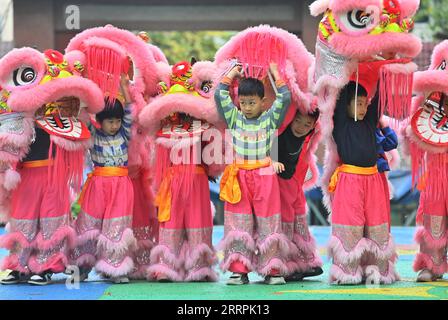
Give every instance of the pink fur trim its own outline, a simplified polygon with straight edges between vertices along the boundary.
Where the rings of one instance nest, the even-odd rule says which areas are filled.
[[[147,277],[147,270],[149,266],[150,265],[139,265],[138,269],[131,272],[133,273],[129,274],[129,278],[135,280],[145,280]]]
[[[8,169],[5,173],[3,185],[6,190],[10,191],[16,188],[20,182],[21,181],[21,177],[19,173],[18,172],[14,170]]]
[[[413,91],[421,93],[429,93],[437,91],[442,91],[440,92],[448,93],[448,73],[444,70],[428,70],[426,71],[422,71],[414,73],[413,87]]]
[[[67,240],[67,244],[68,248],[74,248],[76,244],[76,231],[71,227],[66,225],[60,227],[51,235],[50,239],[45,240],[41,232],[38,233],[34,241],[33,247],[42,250],[49,250],[59,245],[62,241]]]
[[[385,260],[385,259],[390,260],[390,259],[394,260],[394,256],[395,258],[397,254],[396,252],[396,248],[393,239],[391,235],[389,235],[389,240],[385,248],[380,248],[376,242],[370,239],[365,238],[369,245],[369,252],[370,252],[375,255],[378,259]]]
[[[182,253],[180,256],[176,256],[166,245],[162,245],[160,244],[153,248],[150,256],[151,264],[157,264],[161,258],[162,260],[172,265],[177,269],[179,269],[183,267],[184,262],[182,257]]]
[[[217,258],[213,249],[212,249],[206,244],[205,243],[201,243],[190,250],[187,254],[185,260],[185,269],[189,270],[190,269],[194,268],[194,266],[199,262],[203,262],[205,259],[205,262],[211,266],[217,263]]]
[[[101,260],[96,263],[95,268],[97,272],[101,272],[107,275],[114,277],[126,276],[127,275],[131,272],[134,267],[134,264],[132,258],[128,257],[126,257],[121,264],[117,267],[113,266],[109,264],[104,260]]]
[[[372,284],[391,284],[395,282],[400,280],[400,278],[396,271],[395,272],[395,267],[393,263],[389,261],[388,272],[384,275],[380,273],[378,266],[374,265],[370,265],[365,267],[364,276],[366,279],[366,283],[367,285]]]
[[[441,249],[447,246],[448,242],[447,241],[447,235],[446,233],[442,235],[439,239],[434,239],[430,232],[426,229],[423,227],[418,227],[414,238],[417,243],[421,245],[422,244],[423,244],[428,247],[434,249]]]
[[[330,8],[335,14],[345,12],[355,9],[365,9],[369,6],[374,6],[377,8],[382,9],[381,1],[379,0],[365,0],[361,1],[357,0],[351,0],[337,1],[333,0],[330,4]]]
[[[438,68],[442,61],[443,60],[448,58],[447,56],[448,50],[448,40],[444,40],[436,46],[434,47],[433,52],[431,58],[431,64],[429,68],[429,70],[433,70]]]
[[[80,99],[82,103],[86,106],[88,112],[92,113],[96,113],[102,110],[104,106],[103,94],[96,84],[89,80],[81,77],[74,76],[72,77],[57,79],[53,80],[41,85],[35,86],[19,92],[12,92],[8,100],[8,104],[14,111],[28,111],[33,112],[46,103],[59,100],[60,98],[74,96]]]
[[[206,279],[210,282],[217,282],[219,278],[217,274],[212,268],[208,267],[202,267],[204,268],[187,273],[187,275],[184,281],[188,282],[199,281],[203,281]]]
[[[21,272],[25,274],[29,274],[30,271],[26,268],[22,267],[22,266],[19,262],[18,257],[16,254],[12,254],[7,256],[2,260],[1,265],[1,270],[12,270]]]
[[[85,41],[92,37],[108,39],[115,42],[126,51],[126,54],[130,56],[133,62],[137,72],[134,73],[134,79],[135,85],[140,88],[144,88],[147,95],[152,96],[157,95],[157,84],[159,81],[156,71],[156,61],[154,57],[154,53],[151,47],[130,31],[124,30],[109,25],[107,26],[88,29],[78,34],[70,40],[65,52],[69,52],[73,50],[85,50]],[[161,60],[161,56],[156,55],[158,60]]]
[[[94,140],[90,139],[83,141],[71,141],[67,139],[60,137],[52,135],[50,138],[56,145],[67,151],[72,151],[87,150],[93,147],[93,141]]]
[[[222,261],[220,265],[220,269],[224,272],[228,271],[233,262],[237,261],[241,263],[250,271],[254,270],[254,268],[252,262],[247,258],[241,254],[239,253],[232,253],[226,258]]]
[[[15,49],[12,50],[0,59],[0,85],[5,89],[9,91],[15,90],[20,91],[27,90],[36,86],[37,86],[45,74],[46,66],[43,54],[35,49],[24,47],[25,48]],[[36,79],[31,84],[21,87],[17,87],[10,82],[14,70],[23,66],[27,66],[32,67],[37,75]],[[9,100],[7,105],[10,105]]]
[[[77,239],[76,241],[78,246],[84,245],[86,243],[91,240],[97,240],[100,234],[100,230],[94,229],[93,229],[77,235]]]
[[[170,94],[155,99],[147,105],[140,114],[139,119],[140,125],[148,130],[149,135],[154,135],[160,128],[160,121],[174,112],[181,111],[189,114],[198,119],[202,119],[214,125],[223,123],[212,100],[187,94]]]
[[[34,241],[29,242],[21,232],[12,232],[14,233],[9,233],[2,236],[0,236],[0,247],[6,249],[11,250],[18,244],[23,248],[32,248],[34,244]]]
[[[137,248],[136,250],[146,249],[147,250],[151,250],[155,245],[155,243],[151,240],[148,239],[144,240],[138,240],[137,238]]]
[[[229,231],[225,237],[221,240],[217,247],[220,250],[226,250],[230,248],[234,241],[243,241],[247,249],[251,251],[255,251],[255,243],[253,238],[249,233],[240,231]]]
[[[445,260],[441,265],[435,265],[432,259],[429,255],[422,253],[418,253],[413,264],[413,270],[416,272],[426,269],[430,270],[433,274],[438,275],[442,275],[447,272],[448,268],[447,263]]]
[[[414,16],[419,8],[420,2],[420,0],[408,0],[404,1],[400,1],[400,7],[402,15],[404,18],[408,18]]]
[[[305,240],[299,233],[294,233],[293,236],[293,241],[296,246],[302,251],[309,254],[310,253],[317,254],[317,250],[316,243],[314,238],[310,233],[309,236],[309,240]]]
[[[268,264],[261,268],[257,268],[257,272],[261,275],[265,276],[270,275],[273,269],[279,270],[278,271],[280,275],[287,275],[288,273],[288,268],[283,261],[277,258],[272,258],[268,263]]]
[[[65,54],[65,58],[72,70],[74,67],[74,63],[76,62],[80,62],[84,67],[86,64],[86,57],[84,53],[80,51],[76,50],[75,50]]]
[[[160,62],[161,62],[168,65],[169,62],[164,54],[161,49],[154,45],[149,43],[147,45],[150,49],[153,54],[155,61],[159,63]]]
[[[288,275],[293,274],[293,273],[298,271],[302,271],[302,268],[300,267],[298,262],[293,260],[287,260],[285,264],[287,269],[287,273]]]
[[[172,281],[177,282],[182,282],[184,277],[183,276],[180,272],[177,272],[174,270],[165,265],[158,264],[150,266],[147,270],[147,278],[150,280],[156,280],[156,276],[157,274],[161,274],[165,276]]]
[[[366,238],[362,238],[351,251],[346,251],[342,243],[336,236],[332,235],[330,239],[330,242],[328,246],[328,256],[332,258],[335,257],[339,260],[344,263],[350,263],[357,260],[361,258],[365,252],[369,251],[371,244]]]
[[[106,252],[110,252],[123,253],[134,250],[137,244],[132,229],[128,228],[123,231],[120,241],[115,241],[111,240],[101,233],[98,238],[98,248],[104,249]]]
[[[360,284],[362,281],[362,276],[363,274],[361,266],[358,267],[356,272],[354,275],[348,274],[346,273],[337,266],[333,264],[330,269],[330,278],[329,280],[330,284],[334,284],[351,285]]]
[[[316,17],[322,14],[328,9],[330,4],[330,0],[316,0],[309,6],[310,12],[311,15],[315,17]]]
[[[66,266],[68,265],[68,257],[62,252],[58,252],[53,255],[43,264],[39,263],[36,256],[32,255],[28,261],[28,266],[32,274],[40,274],[46,271],[50,270],[55,273],[59,273],[64,271]],[[58,269],[53,269],[56,265]]]
[[[74,263],[76,266],[89,268],[93,268],[96,262],[96,258],[94,255],[90,254],[84,254],[79,257],[78,257]]]
[[[330,45],[336,53],[337,53],[350,58],[360,58],[372,56],[382,51],[392,51],[408,57],[414,57],[418,55],[422,48],[421,40],[412,34],[400,33],[388,33],[377,35],[368,35],[356,37],[356,46],[353,46],[354,37],[341,33],[336,33],[331,36]]]
[[[257,244],[258,249],[260,254],[264,254],[268,252],[271,248],[277,244],[280,250],[280,252],[283,256],[287,256],[289,251],[289,249],[288,240],[284,234],[276,233],[274,233],[265,238],[263,241],[258,241]]]

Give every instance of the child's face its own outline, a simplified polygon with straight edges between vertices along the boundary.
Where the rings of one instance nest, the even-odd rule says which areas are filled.
[[[357,96],[357,105],[355,109],[355,98],[352,99],[348,108],[348,113],[349,117],[354,118],[355,118],[355,113],[356,111],[358,121],[359,120],[363,120],[367,112],[368,102],[368,98],[365,96]]]
[[[299,138],[305,136],[309,134],[311,130],[313,130],[315,126],[315,119],[309,115],[305,115],[298,113],[295,118],[291,124],[291,130],[294,136],[298,137]]]
[[[101,128],[104,133],[111,136],[117,134],[121,127],[121,124],[122,120],[118,118],[110,118],[108,119],[104,119],[101,123]]]
[[[250,96],[239,96],[240,107],[242,112],[246,118],[250,119],[254,119],[258,118],[261,114],[262,113],[264,104],[265,98],[260,98],[260,97],[256,95],[252,95]]]

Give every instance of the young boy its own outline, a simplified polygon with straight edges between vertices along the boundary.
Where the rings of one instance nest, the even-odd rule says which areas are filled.
[[[307,171],[309,166],[303,156],[307,151],[310,139],[315,132],[315,127],[319,114],[319,109],[309,114],[301,114],[298,110],[294,119],[281,135],[274,141],[271,157],[276,160],[273,164],[276,172],[279,178],[282,222],[283,232],[290,242],[291,250],[287,260],[288,274],[286,281],[299,281],[306,277],[319,275],[323,273],[322,267],[322,262],[317,253],[315,242],[309,231],[306,216],[306,199],[303,189],[303,185]]]
[[[93,265],[96,270],[111,278],[114,283],[129,283],[128,275],[133,269],[134,265],[131,256],[132,250],[136,243],[132,230],[133,188],[131,181],[128,175],[128,145],[130,137],[131,120],[130,99],[128,85],[129,81],[126,76],[122,74],[121,83],[121,89],[125,99],[124,102],[119,96],[112,105],[107,99],[105,109],[96,115],[97,122],[101,125],[101,129],[96,129],[90,124],[90,128],[94,141],[93,147],[90,151],[94,169],[85,184],[79,200],[81,211],[75,222],[79,245],[72,255],[76,265],[80,266],[82,279],[86,278]]]
[[[251,78],[241,79],[238,88],[238,96],[241,110],[238,110],[232,102],[229,92],[229,86],[236,77],[240,75],[241,67],[235,65],[222,80],[215,93],[215,98],[218,110],[225,119],[232,137],[233,147],[236,156],[232,165],[227,166],[221,181],[221,189],[220,198],[225,201],[225,234],[221,244],[226,256],[220,268],[234,272],[227,283],[231,285],[247,284],[249,280],[247,274],[254,270],[264,276],[267,284],[285,284],[283,275],[288,274],[284,259],[288,252],[288,243],[281,230],[281,221],[279,191],[278,181],[272,166],[270,156],[271,140],[276,130],[283,121],[291,100],[288,88],[280,78],[279,72],[276,64],[270,63],[270,70],[278,90],[275,101],[270,109],[263,111],[265,106],[264,87],[261,81]],[[257,250],[258,256],[254,257]]]
[[[374,76],[367,74],[359,74],[359,85],[352,81],[343,89],[337,102],[333,118],[334,122],[333,137],[336,143],[339,156],[342,163],[336,170],[331,179],[329,191],[334,192],[332,204],[332,235],[329,247],[329,255],[334,260],[330,272],[330,282],[334,284],[358,284],[364,280],[373,281],[377,283],[391,283],[398,279],[394,269],[394,264],[396,256],[394,245],[389,232],[389,207],[386,199],[384,182],[377,168],[377,162],[378,156],[375,135],[379,117],[378,110],[378,93],[372,98],[376,85],[376,81],[371,81]]]

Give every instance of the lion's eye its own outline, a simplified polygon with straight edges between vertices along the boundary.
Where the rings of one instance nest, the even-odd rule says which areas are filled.
[[[14,69],[12,80],[15,86],[23,86],[31,83],[36,79],[37,75],[33,68],[29,67],[21,67],[15,70]]]
[[[446,68],[446,60],[443,60],[437,69],[440,70],[445,70]]]
[[[341,24],[341,28],[349,32],[354,32],[356,33],[361,32],[365,32],[369,30],[374,27],[374,20],[372,14],[363,10],[358,9],[342,13],[338,16]]]
[[[201,90],[205,93],[209,93],[212,88],[212,82],[210,81],[204,81],[201,85]]]

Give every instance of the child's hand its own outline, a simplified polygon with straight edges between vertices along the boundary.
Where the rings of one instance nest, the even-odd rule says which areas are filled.
[[[131,103],[131,99],[129,91],[129,86],[130,80],[128,75],[123,73],[122,72],[120,79],[120,85],[121,91],[125,99],[127,104]]]
[[[274,78],[275,81],[279,79],[280,79],[280,75],[278,69],[278,65],[275,63],[270,63],[269,70]]]
[[[277,162],[274,161],[272,164],[274,168],[274,170],[277,174],[281,173],[285,171],[285,167],[283,163]]]
[[[228,72],[226,76],[231,79],[234,79],[236,77],[240,77],[241,75],[242,66],[240,65],[236,65]]]
[[[388,126],[384,118],[385,117],[381,117],[379,120],[379,127],[382,129]]]

